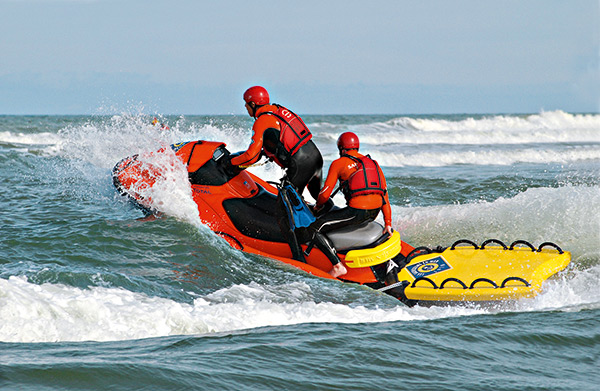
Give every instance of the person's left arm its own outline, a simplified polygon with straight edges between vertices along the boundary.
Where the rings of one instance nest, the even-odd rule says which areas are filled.
[[[336,159],[338,160],[333,161],[329,169],[328,174],[323,187],[319,193],[317,200],[316,209],[321,208],[329,199],[335,187],[337,181],[339,177],[339,172],[341,168],[340,159]]]

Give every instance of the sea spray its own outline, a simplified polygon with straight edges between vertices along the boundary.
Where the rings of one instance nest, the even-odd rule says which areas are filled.
[[[508,244],[517,239],[526,240],[535,245],[548,241],[552,241],[568,251],[572,251],[575,263],[582,255],[592,253],[600,257],[600,251],[597,240],[600,236],[600,221],[594,216],[600,216],[600,188],[596,186],[564,186],[556,188],[531,188],[511,198],[500,198],[492,202],[475,202],[463,204],[423,207],[393,208],[395,228],[418,245],[435,246],[439,245],[448,246],[458,239],[469,239],[479,243],[490,238],[502,240]]]

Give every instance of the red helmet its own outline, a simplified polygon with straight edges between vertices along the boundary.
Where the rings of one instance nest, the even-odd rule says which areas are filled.
[[[359,139],[357,135],[351,132],[346,132],[342,134],[338,137],[337,143],[338,149],[343,150],[341,149],[347,150],[354,149],[358,150],[359,148]]]
[[[269,95],[267,91],[264,87],[258,86],[249,87],[245,92],[243,96],[245,102],[248,103],[253,102],[258,106],[269,104]]]

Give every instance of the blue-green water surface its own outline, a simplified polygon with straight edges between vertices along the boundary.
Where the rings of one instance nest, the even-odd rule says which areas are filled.
[[[550,240],[573,255],[569,268],[550,279],[537,297],[508,303],[405,306],[391,297],[360,286],[320,279],[272,260],[236,251],[200,222],[185,181],[175,181],[154,195],[167,216],[153,221],[139,221],[142,214],[114,191],[109,171],[118,160],[133,153],[148,152],[178,141],[201,139],[225,141],[231,151],[245,150],[250,139],[251,118],[231,116],[165,117],[169,130],[152,127],[146,115],[90,116],[0,116],[0,390],[506,390],[597,390],[600,376],[600,115],[556,111],[529,115],[345,116],[308,116],[304,118],[324,156],[326,169],[337,154],[335,142],[340,133],[349,129],[361,137],[361,149],[379,161],[387,178],[395,228],[412,246],[446,246],[463,237],[479,243],[492,237],[509,243],[521,238],[537,245]],[[282,171],[269,164],[250,168],[264,179],[277,180]]]

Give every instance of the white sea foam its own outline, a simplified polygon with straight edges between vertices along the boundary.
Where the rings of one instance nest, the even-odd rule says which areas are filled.
[[[400,304],[391,308],[369,308],[329,302],[314,302],[310,288],[305,283],[295,283],[284,286],[238,285],[223,289],[189,303],[183,303],[160,297],[153,297],[119,288],[94,287],[84,289],[58,284],[47,283],[39,285],[28,282],[24,276],[0,280],[0,342],[99,341],[125,340],[177,335],[195,335],[213,333],[226,333],[241,330],[272,326],[281,326],[305,323],[361,323],[424,320],[492,313],[505,310],[514,311],[515,304],[488,307],[460,305],[448,307],[406,307]],[[574,275],[548,281],[545,285],[545,290],[538,298],[519,301],[515,308],[521,311],[556,309],[572,310],[598,307],[600,300],[596,287],[600,281],[600,269],[596,267]]]
[[[56,145],[61,142],[62,138],[55,133],[44,132],[40,133],[24,133],[16,132],[4,131],[0,133],[0,144],[12,144],[36,146],[41,146]]]
[[[574,311],[586,309],[596,309],[600,308],[600,289],[597,288],[600,284],[600,265],[595,265],[588,269],[582,270],[562,272],[557,276],[546,281],[543,286],[543,291],[538,295],[532,298],[520,300],[517,308],[519,311],[548,310],[559,309],[565,311]]]
[[[600,142],[600,131],[596,129],[540,129],[523,131],[516,129],[506,129],[501,128],[488,130],[476,130],[432,131],[426,132],[411,130],[402,131],[394,130],[384,132],[378,131],[359,133],[361,142],[372,146],[392,144],[421,145],[434,144],[461,145],[511,145],[545,143],[571,143]]]
[[[511,198],[500,198],[492,202],[479,202],[463,204],[422,207],[393,207],[394,226],[397,230],[421,245],[431,246],[448,245],[459,239],[470,239],[480,243],[486,239],[493,238],[503,240],[508,244],[517,239],[527,240],[536,246],[548,240],[568,251],[574,251],[574,261],[591,256],[600,257],[600,251],[600,189],[596,186],[565,186],[557,188],[531,188]]]
[[[23,277],[11,277],[7,280],[0,278],[0,317],[4,320],[0,325],[0,342],[15,342],[81,341],[88,340],[102,341],[145,338],[164,336],[228,332],[259,327],[287,325],[312,322],[328,322],[355,323],[422,319],[453,316],[469,315],[480,311],[459,308],[430,312],[421,308],[411,309],[401,306],[391,310],[371,309],[327,302],[318,303],[304,296],[310,296],[310,288],[301,282],[287,286],[286,290],[292,289],[302,299],[290,300],[282,297],[281,289],[271,289],[255,284],[234,286],[194,300],[193,304],[181,303],[158,297],[152,297],[118,288],[93,287],[87,290],[58,284],[32,284]]]

